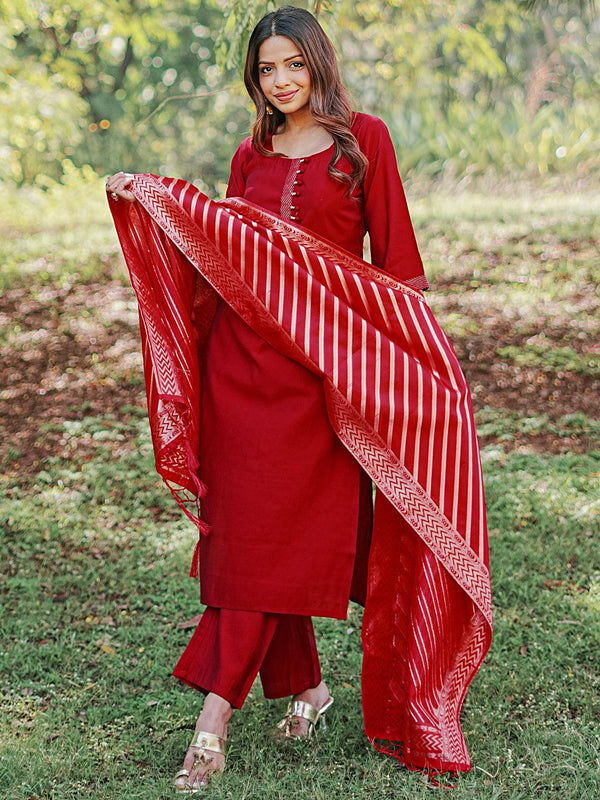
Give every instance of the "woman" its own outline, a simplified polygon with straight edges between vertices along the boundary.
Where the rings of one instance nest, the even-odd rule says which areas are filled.
[[[203,226],[215,205],[171,181],[164,199],[166,180],[136,177],[119,173],[106,181],[115,218],[145,320],[154,315],[153,302],[168,314],[169,301],[147,299],[153,281],[143,271],[150,252],[181,280],[172,290],[200,334],[200,389],[187,385],[192,417],[198,416],[199,436],[189,463],[194,477],[199,462],[202,486],[195,476],[188,484],[202,499],[202,515],[211,532],[200,538],[192,570],[200,572],[201,600],[208,607],[173,674],[206,695],[193,739],[175,783],[181,791],[196,791],[224,768],[227,728],[233,708],[240,708],[259,672],[266,697],[293,696],[279,730],[288,737],[308,737],[334,701],[320,671],[311,616],[345,617],[350,596],[365,604],[363,696],[367,733],[375,745],[413,767],[434,771],[470,768],[457,720],[462,698],[489,645],[487,555],[480,475],[468,398],[451,350],[437,333],[428,344],[430,320],[411,333],[416,311],[399,309],[403,301],[423,309],[421,290],[427,287],[388,131],[379,119],[351,111],[330,43],[314,16],[300,8],[284,7],[263,17],[250,37],[244,78],[258,112],[252,134],[234,154],[227,194],[232,199],[216,211],[214,234],[187,228],[190,217]],[[400,362],[361,350],[362,390],[351,373],[359,337],[394,350],[401,337],[407,348],[402,358],[415,387],[396,402]],[[146,364],[151,416],[177,394],[159,390],[160,358],[148,354]],[[218,302],[200,279],[201,300],[192,307],[188,262],[219,291]],[[173,321],[161,340],[169,357],[176,357],[185,326]],[[117,199],[141,200],[140,217],[114,204]],[[367,231],[376,272],[360,262]],[[445,706],[439,697],[452,695],[453,701],[432,721],[427,705]],[[199,242],[220,248],[221,255],[195,256]],[[374,527],[371,503],[371,477],[379,486]],[[420,670],[427,698],[410,682]],[[332,265],[315,295],[320,265]],[[142,328],[145,342],[152,340],[159,323]],[[162,451],[155,425],[153,432],[159,472]],[[466,495],[456,472],[470,471]],[[401,619],[388,620],[393,604],[403,609]],[[392,287],[402,297],[385,311]],[[378,668],[392,676],[387,688],[377,676]],[[248,225],[253,226],[254,250],[246,246]],[[392,421],[398,402],[403,403],[402,422]],[[387,445],[380,435],[385,405]],[[477,576],[472,586],[467,573],[474,564]],[[331,371],[325,366],[330,345],[333,353]],[[443,465],[434,451],[441,439]],[[162,475],[173,480],[173,471],[163,465]],[[365,317],[357,328],[358,303]],[[277,279],[280,300],[272,304]],[[193,370],[189,358],[180,376]],[[156,224],[168,235],[159,241]],[[243,278],[238,288],[226,282]]]

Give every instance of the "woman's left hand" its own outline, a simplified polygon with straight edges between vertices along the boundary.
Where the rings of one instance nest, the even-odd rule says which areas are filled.
[[[134,194],[126,188],[131,182],[134,176],[130,173],[119,172],[107,178],[105,183],[106,191],[111,195],[114,200],[122,199],[132,203],[135,199]]]

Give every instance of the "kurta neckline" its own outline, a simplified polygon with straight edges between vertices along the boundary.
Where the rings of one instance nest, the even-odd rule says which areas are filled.
[[[326,148],[322,150],[312,153],[305,155],[292,157],[276,153],[273,151],[272,134],[269,139],[268,145],[274,157],[290,161],[302,161],[328,152],[335,147],[335,142],[334,142]]]

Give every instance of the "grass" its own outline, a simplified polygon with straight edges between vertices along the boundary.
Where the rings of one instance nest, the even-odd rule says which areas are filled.
[[[4,800],[159,800],[175,796],[170,786],[192,731],[199,698],[169,675],[191,632],[176,627],[199,612],[197,585],[186,577],[195,535],[155,476],[137,363],[127,343],[136,330],[121,293],[107,290],[125,281],[101,194],[88,186],[54,198],[18,196],[3,228],[5,318],[9,331],[3,346],[26,360],[37,342],[24,316],[11,311],[10,298],[53,310],[57,341],[93,339],[80,362],[70,360],[72,375],[93,376],[96,393],[81,403],[66,383],[42,419],[32,441],[53,443],[34,459],[20,430],[5,432],[1,447],[0,556],[3,566],[0,629],[0,797]],[[490,654],[467,695],[462,723],[475,767],[457,780],[456,800],[590,800],[600,795],[600,459],[598,415],[578,408],[579,394],[568,392],[575,379],[595,387],[598,362],[592,352],[598,325],[592,312],[573,318],[570,308],[595,302],[590,255],[597,240],[600,209],[575,197],[545,199],[543,208],[521,197],[505,211],[498,197],[483,207],[476,197],[418,202],[416,215],[426,262],[432,261],[438,287],[430,300],[448,325],[468,369],[472,363],[476,411],[486,443],[483,454],[488,502],[495,610],[495,638]],[[347,621],[317,620],[316,626],[324,670],[336,699],[328,733],[311,745],[278,743],[268,736],[284,705],[265,701],[256,685],[245,709],[234,716],[227,772],[206,796],[236,800],[370,798],[430,798],[432,786],[371,749],[362,734],[360,702],[360,609],[352,606]],[[521,405],[496,382],[496,375],[519,377],[527,369],[535,380],[558,381],[556,406],[539,401]],[[89,243],[86,265],[66,225],[76,211],[81,214],[81,238]],[[539,350],[528,343],[536,324],[545,325],[547,340]],[[533,297],[516,273],[531,281],[543,313],[532,322]],[[483,371],[479,360],[486,328],[489,372]],[[107,298],[121,309],[121,328],[116,329]],[[108,403],[111,375],[118,385],[118,403]],[[564,271],[564,253],[573,252],[573,271]],[[548,242],[545,260],[538,259],[539,242]],[[557,361],[543,359],[547,349],[561,354]],[[532,363],[518,363],[522,353],[536,355]],[[90,327],[77,327],[86,308]],[[25,241],[24,232],[36,221],[35,234]],[[444,246],[455,261],[442,265]],[[494,253],[493,269],[484,267]]]

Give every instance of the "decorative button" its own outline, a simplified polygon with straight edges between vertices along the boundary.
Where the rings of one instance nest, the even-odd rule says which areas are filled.
[[[292,196],[297,196],[298,194],[298,192],[294,191],[290,194],[292,194]]]

